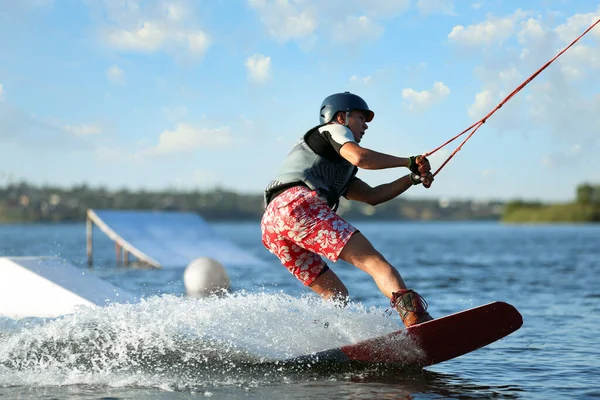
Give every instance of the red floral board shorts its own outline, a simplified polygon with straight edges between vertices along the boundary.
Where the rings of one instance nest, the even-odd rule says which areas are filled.
[[[327,267],[321,256],[336,262],[341,252],[351,237],[357,229],[337,215],[316,192],[302,186],[297,186],[284,191],[272,200],[266,209],[261,222],[262,242],[267,249],[278,257],[283,265],[299,280],[306,286],[310,285]]]

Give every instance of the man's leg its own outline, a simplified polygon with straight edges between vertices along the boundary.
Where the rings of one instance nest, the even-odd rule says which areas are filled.
[[[355,232],[352,236],[340,254],[339,258],[357,267],[372,276],[378,287],[385,296],[391,299],[393,292],[397,292],[407,288],[399,273],[372,245],[368,239],[361,232]]]
[[[392,304],[398,311],[403,322],[406,327],[431,320],[432,318],[426,310],[427,305],[420,295],[412,290],[408,290],[398,271],[384,258],[360,232],[356,232],[350,239],[340,254],[341,259],[352,264],[371,275],[382,293],[390,299]]]
[[[326,300],[332,300],[346,305],[348,300],[348,291],[346,287],[332,270],[329,269],[320,275],[308,286],[316,293]]]

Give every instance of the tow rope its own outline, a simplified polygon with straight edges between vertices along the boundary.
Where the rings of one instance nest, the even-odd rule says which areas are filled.
[[[472,131],[466,138],[433,174],[434,176],[438,174],[441,169],[447,164],[462,147],[485,122],[490,117],[509,100],[522,89],[545,69],[560,56],[570,48],[586,34],[598,24],[600,23],[600,19],[593,24],[570,44],[561,51],[538,70],[521,84],[491,111],[481,119],[463,131],[432,151],[422,154],[425,158],[436,152],[467,132]]]

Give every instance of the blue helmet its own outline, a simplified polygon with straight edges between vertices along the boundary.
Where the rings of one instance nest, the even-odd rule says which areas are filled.
[[[320,124],[326,124],[330,122],[338,112],[349,112],[355,110],[360,110],[366,113],[366,122],[370,122],[374,116],[374,112],[370,110],[366,102],[361,97],[346,91],[347,92],[333,94],[324,99],[321,105],[320,112]]]

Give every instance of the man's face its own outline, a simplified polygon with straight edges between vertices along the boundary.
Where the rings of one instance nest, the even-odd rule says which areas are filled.
[[[347,123],[347,127],[351,130],[355,139],[358,144],[361,140],[365,133],[366,129],[368,129],[368,125],[366,123],[366,117],[364,112],[355,110],[350,113]]]

